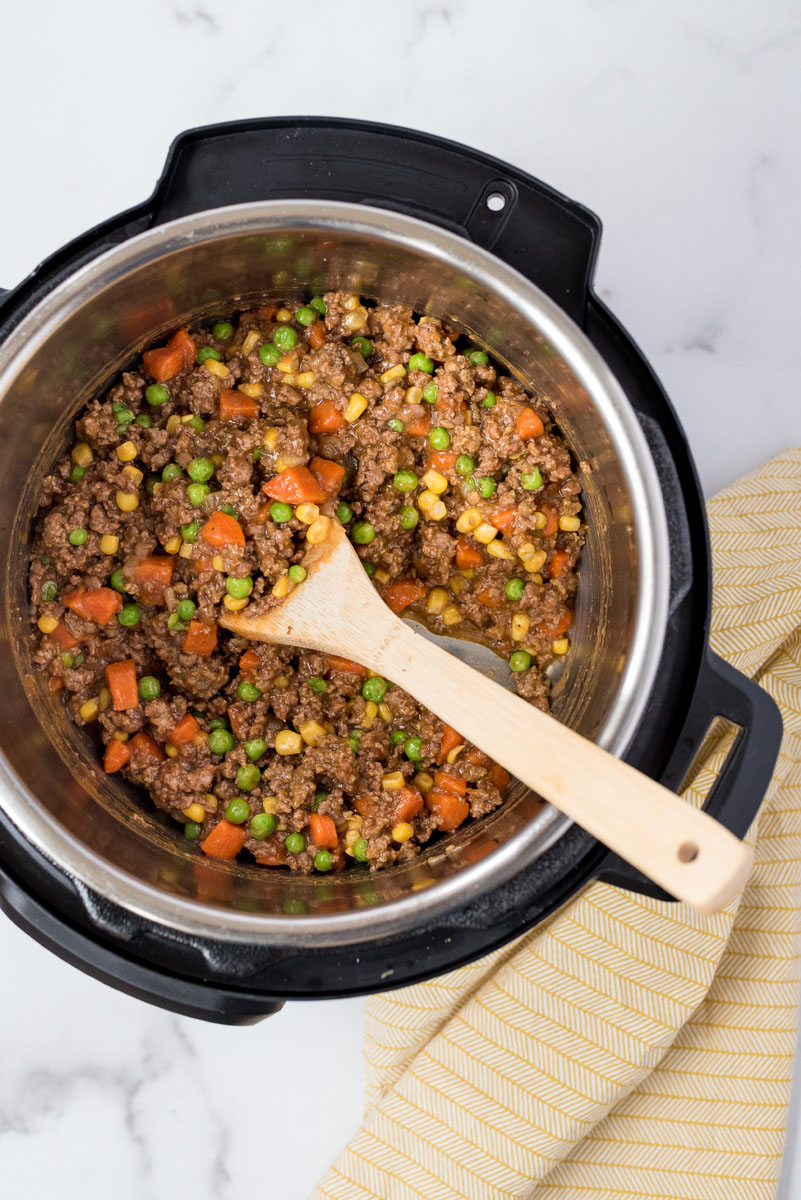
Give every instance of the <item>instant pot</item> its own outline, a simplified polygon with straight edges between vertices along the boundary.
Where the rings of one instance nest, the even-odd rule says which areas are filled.
[[[0,547],[3,580],[0,757],[0,904],[12,920],[67,961],[130,994],[183,1014],[231,1023],[251,1022],[277,1010],[285,1000],[344,996],[411,984],[485,954],[536,925],[596,878],[654,897],[664,893],[562,815],[515,783],[502,809],[427,848],[415,859],[371,875],[367,868],[314,878],[206,859],[124,781],[104,774],[87,731],[74,727],[33,668],[25,567],[38,482],[68,442],[75,414],[147,346],[180,325],[222,318],[253,302],[345,289],[458,322],[524,383],[544,394],[579,464],[588,527],[571,651],[552,698],[557,716],[673,790],[681,788],[709,732],[722,720],[734,736],[705,808],[740,837],[760,806],[778,751],[782,723],[772,699],[708,650],[711,573],[703,502],[688,446],[672,408],[644,357],[591,288],[601,224],[592,213],[511,166],[463,146],[400,128],[340,120],[279,118],[207,127],[178,137],[151,199],[88,232],[49,258],[0,302]]]

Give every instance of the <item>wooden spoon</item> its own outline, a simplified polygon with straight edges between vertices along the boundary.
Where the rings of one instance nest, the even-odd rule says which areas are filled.
[[[676,897],[705,912],[717,912],[743,889],[752,867],[751,850],[711,817],[683,802],[676,795],[417,634],[381,601],[339,522],[332,521],[325,540],[309,548],[303,562],[308,576],[281,604],[263,616],[226,614],[219,623],[241,636],[262,641],[294,645],[348,657],[376,671],[402,687],[523,782]]]

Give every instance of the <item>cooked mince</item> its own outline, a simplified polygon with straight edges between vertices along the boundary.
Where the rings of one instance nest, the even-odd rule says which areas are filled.
[[[508,659],[521,697],[547,710],[549,666],[568,652],[577,560],[583,539],[578,481],[568,448],[555,428],[544,396],[529,394],[454,327],[396,305],[366,306],[355,296],[335,292],[299,305],[267,305],[205,328],[180,329],[80,414],[72,448],[43,480],[29,574],[37,663],[74,722],[96,730],[105,768],[135,782],[208,855],[307,872],[383,866],[415,856],[430,839],[498,807],[509,779],[504,771],[401,689],[350,661],[300,649],[247,642],[218,626],[222,611],[258,612],[303,585],[306,538],[329,517],[343,522],[370,578],[387,604],[440,632],[481,641]]]

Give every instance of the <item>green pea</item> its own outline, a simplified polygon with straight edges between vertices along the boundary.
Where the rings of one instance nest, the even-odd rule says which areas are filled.
[[[328,686],[325,680],[320,677],[312,677],[307,680],[308,686],[316,693],[322,695],[327,691]]]
[[[276,365],[281,358],[281,354],[277,347],[270,343],[263,343],[258,351],[262,362],[265,366],[272,367]]]
[[[204,502],[210,490],[206,483],[193,482],[187,486],[186,495],[191,504],[197,507],[201,506]]]
[[[375,574],[376,568],[374,564],[368,561],[363,561],[362,564],[365,571],[368,577],[372,578]]]
[[[293,513],[292,508],[288,504],[277,501],[271,504],[269,512],[272,519],[276,524],[282,524],[286,523],[292,519]]]
[[[409,761],[416,762],[422,761],[422,738],[418,736],[413,736],[406,739],[404,746],[404,752]]]
[[[261,449],[257,447],[253,449],[250,453],[250,458],[254,463],[260,460],[261,454]]]
[[[126,591],[125,583],[121,568],[117,567],[113,572],[109,581],[112,588],[122,594]]]
[[[216,717],[210,720],[209,725],[210,730],[212,731],[220,729],[228,729],[229,723],[227,717],[222,716],[220,717]]]
[[[227,577],[225,584],[227,592],[235,599],[243,599],[250,595],[253,589],[253,583],[251,577]]]
[[[302,833],[292,833],[287,836],[285,845],[288,852],[294,854],[300,854],[306,849],[306,840]]]
[[[316,319],[316,312],[310,307],[304,306],[299,309],[294,316],[297,322],[304,326],[310,326]]]
[[[396,418],[392,418],[387,421],[388,428],[399,434],[403,432],[405,428],[403,422]]]
[[[204,428],[204,423],[197,415],[193,415],[184,422],[194,429],[197,433],[201,433]]]
[[[456,465],[457,472],[463,477],[468,477],[473,474],[475,467],[475,461],[470,455],[460,455],[457,460]]]
[[[259,840],[263,840],[274,832],[277,824],[276,818],[273,814],[263,813],[258,813],[251,820],[249,829],[251,836]]]
[[[146,480],[145,487],[147,495],[151,497],[155,494],[155,490],[158,480],[155,475],[150,477]]]
[[[351,750],[354,754],[358,753],[359,747],[359,739],[351,735],[345,739],[345,743]]]
[[[196,357],[197,363],[201,365],[208,360],[212,359],[218,362],[222,361],[222,357],[219,351],[210,346],[206,346],[198,350]]]
[[[429,433],[429,442],[434,449],[440,451],[446,450],[451,445],[451,438],[449,432],[443,427],[436,427]]]
[[[367,860],[367,852],[368,844],[365,838],[361,837],[355,842],[352,848],[353,856],[359,861],[363,862]]]
[[[321,872],[328,872],[332,866],[332,856],[329,850],[318,850],[314,858],[314,865],[315,869]]]
[[[543,480],[539,467],[535,467],[531,472],[521,474],[521,484],[524,489],[528,491],[533,491],[537,490],[543,486]]]
[[[495,480],[490,477],[480,477],[474,480],[477,489],[482,497],[486,499],[491,498],[495,491],[497,486]]]
[[[148,386],[145,392],[145,397],[148,403],[153,406],[160,406],[166,403],[170,398],[169,390],[162,384],[153,384]]]
[[[267,744],[265,740],[261,738],[254,738],[244,742],[244,748],[248,757],[254,762],[263,756],[267,750]]]
[[[81,666],[84,660],[84,654],[81,652],[74,656],[72,665],[75,669]]]
[[[419,519],[419,514],[416,508],[407,505],[402,507],[400,511],[400,525],[405,530],[412,530],[418,525]]]
[[[359,521],[354,524],[352,531],[352,537],[355,544],[364,545],[370,544],[374,540],[375,534],[375,529],[368,521]]]
[[[403,730],[395,730],[391,736],[391,744],[396,745],[401,742],[406,740],[408,734]]]
[[[322,790],[315,791],[315,793],[311,808],[316,812],[322,802],[328,799],[328,793]]]
[[[184,631],[188,628],[187,624],[181,621],[176,611],[169,616],[167,623],[169,629],[176,631]]]
[[[182,526],[181,531],[181,535],[183,540],[189,543],[193,543],[196,541],[200,528],[200,521],[194,521]]]
[[[482,401],[483,405],[488,408],[494,407],[497,403],[497,396],[492,390],[488,390]]]
[[[351,346],[355,349],[366,359],[373,353],[373,346],[370,340],[364,337],[359,336],[351,339]]]
[[[432,374],[434,370],[434,363],[426,354],[419,352],[412,355],[409,360],[408,367],[409,371],[418,370],[428,374]]]
[[[62,663],[67,669],[71,669],[74,665],[74,661],[73,657],[70,653],[65,651],[60,654],[60,658]]]
[[[216,755],[224,755],[234,748],[235,742],[233,735],[228,729],[222,728],[215,728],[211,730],[208,741],[209,750]]]
[[[531,655],[526,650],[519,650],[512,653],[509,659],[509,665],[512,670],[516,672],[521,672],[527,670],[531,665]]]
[[[350,732],[350,736],[359,743],[364,736],[365,732],[362,728],[354,727]]]
[[[488,357],[486,353],[477,349],[473,349],[466,354],[466,357],[469,362],[475,366],[482,365],[487,365],[488,361]]]
[[[162,481],[167,482],[182,475],[182,468],[176,463],[172,462],[166,464],[162,470],[161,477]]]
[[[237,690],[237,694],[240,699],[246,702],[254,702],[260,698],[262,694],[261,690],[257,686],[246,680],[242,680],[238,685]]]
[[[327,305],[322,297],[318,296],[313,298],[309,303],[309,307],[319,314],[324,316],[327,312]]]
[[[307,573],[306,569],[301,565],[297,564],[290,567],[288,573],[290,580],[294,583],[299,583],[306,579]]]
[[[202,825],[193,821],[187,821],[184,825],[183,833],[185,837],[192,840],[196,840],[199,838],[202,831]]]
[[[431,382],[423,390],[423,400],[429,404],[435,404],[437,399],[438,387],[435,383]]]
[[[40,555],[40,562],[44,565],[49,565],[52,560],[50,556],[46,554]]]
[[[142,700],[151,700],[157,698],[161,692],[161,686],[158,679],[153,676],[145,675],[139,680],[138,687],[138,691],[139,695]]]
[[[505,583],[505,592],[506,596],[510,601],[515,602],[519,601],[522,597],[525,586],[523,579],[516,577],[512,577]]]
[[[250,806],[248,801],[243,797],[236,797],[230,801],[225,810],[225,819],[233,824],[242,824],[250,817]]]
[[[386,680],[379,676],[373,676],[365,681],[361,690],[362,697],[366,700],[378,704],[383,701],[388,688],[388,684]]]
[[[273,336],[273,343],[283,355],[296,346],[298,342],[298,335],[296,331],[288,325],[280,325],[276,330]]]
[[[234,328],[232,324],[228,322],[217,322],[212,329],[212,335],[216,341],[227,341],[233,336]]]
[[[406,469],[398,471],[394,476],[393,483],[395,488],[402,492],[410,492],[415,490],[419,483],[418,477],[414,471]]]
[[[68,541],[74,546],[79,546],[85,544],[88,538],[88,531],[84,528],[77,528],[70,531],[68,535]]]
[[[127,406],[123,405],[113,404],[112,409],[116,424],[124,430],[134,420],[134,414]]]
[[[118,615],[118,620],[121,625],[125,627],[133,627],[139,623],[141,616],[141,612],[139,608],[136,604],[130,603],[123,606]]]
[[[210,459],[202,457],[198,457],[190,461],[187,468],[187,472],[191,479],[196,482],[201,483],[207,482],[211,478],[214,473],[214,465]]]
[[[236,778],[236,784],[239,789],[243,791],[247,791],[251,790],[257,786],[261,777],[261,772],[255,764],[250,763],[240,767],[237,771]]]
[[[176,610],[181,621],[189,621],[194,617],[196,610],[196,603],[190,599],[184,599],[179,602]]]
[[[144,413],[137,416],[135,419],[136,424],[143,428],[151,428],[153,423],[152,418],[148,413]]]
[[[50,602],[56,599],[58,595],[58,588],[56,583],[52,581],[46,581],[41,588],[41,598],[43,602]]]
[[[221,505],[220,511],[238,520],[240,519],[240,514],[236,508],[229,504]]]
[[[82,480],[86,472],[86,468],[76,465],[71,470],[69,478],[70,483],[75,484]]]
[[[353,516],[352,510],[346,502],[341,501],[336,505],[335,514],[338,520],[344,525],[350,522]]]

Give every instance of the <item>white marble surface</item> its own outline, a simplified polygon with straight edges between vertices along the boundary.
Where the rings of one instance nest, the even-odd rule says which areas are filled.
[[[253,0],[141,0],[133,7],[86,0],[79,6],[30,0],[5,9],[0,93],[3,99],[0,283],[10,286],[63,241],[150,193],[172,137],[185,128],[218,120],[291,112],[363,117],[414,126],[473,144],[518,164],[595,209],[606,225],[596,281],[601,293],[651,357],[686,426],[706,491],[713,491],[801,436],[798,368],[801,176],[801,7],[786,0],[584,0],[500,0],[428,0],[357,7],[309,2],[301,6]],[[67,967],[0,918],[0,1173],[8,1200],[34,1200],[55,1194],[91,1200],[156,1200],[180,1194],[199,1200],[234,1200],[253,1194],[300,1200],[360,1118],[360,1001],[289,1006],[280,1017],[252,1029],[226,1029],[172,1017],[106,989]],[[794,1158],[801,1108],[796,1098],[780,1200],[801,1195],[801,1162]]]

